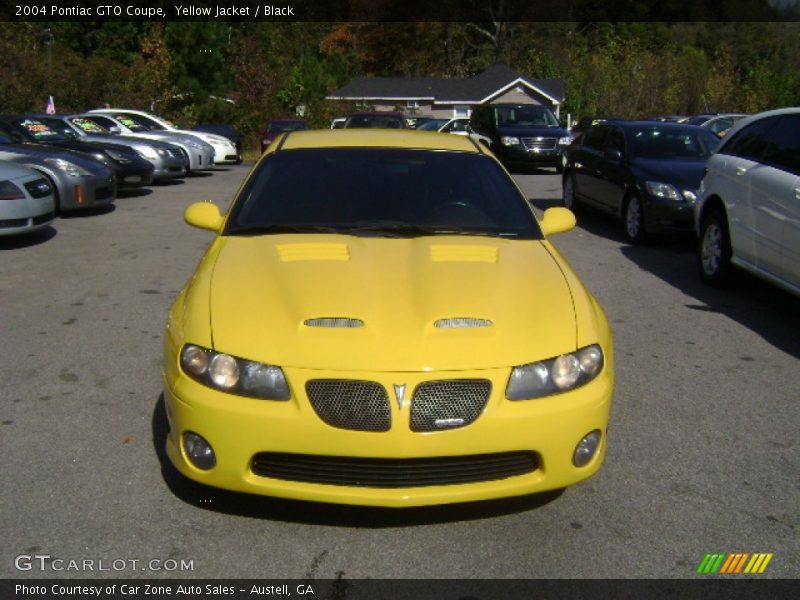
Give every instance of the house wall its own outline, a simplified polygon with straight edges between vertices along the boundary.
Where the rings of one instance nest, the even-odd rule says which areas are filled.
[[[544,105],[552,107],[552,103],[544,97],[526,88],[517,87],[501,95],[491,99],[489,103],[491,104],[504,103],[527,104]]]

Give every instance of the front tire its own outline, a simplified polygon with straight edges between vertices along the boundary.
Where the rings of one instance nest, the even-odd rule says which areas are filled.
[[[730,281],[732,266],[731,261],[732,253],[729,230],[726,216],[722,211],[717,209],[705,216],[702,222],[700,235],[699,264],[702,279],[708,284],[714,286],[720,286]]]
[[[636,244],[640,244],[646,239],[646,234],[643,205],[640,196],[635,193],[630,193],[625,204],[623,218],[624,218],[625,234],[629,242]]]

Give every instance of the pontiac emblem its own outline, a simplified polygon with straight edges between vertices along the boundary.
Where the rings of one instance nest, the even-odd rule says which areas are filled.
[[[396,396],[398,407],[401,411],[403,408],[405,400],[405,396],[406,384],[394,384],[394,391]]]

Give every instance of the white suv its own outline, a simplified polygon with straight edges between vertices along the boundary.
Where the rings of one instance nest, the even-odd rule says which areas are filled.
[[[732,265],[745,269],[793,293],[800,295],[800,107],[775,110],[754,115],[737,122],[708,161],[700,192],[700,199],[695,208],[695,222],[700,241],[700,269],[703,279],[710,284],[721,284],[729,277]]]

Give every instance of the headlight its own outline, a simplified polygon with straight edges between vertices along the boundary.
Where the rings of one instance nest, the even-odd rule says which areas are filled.
[[[651,195],[656,197],[668,199],[676,201],[681,201],[683,198],[679,192],[673,185],[665,183],[648,181],[645,183],[647,192]]]
[[[695,192],[688,190],[683,190],[682,193],[685,200],[690,203],[695,203],[697,199],[697,195]]]
[[[25,195],[20,188],[10,181],[0,181],[0,200],[8,200],[25,199]]]
[[[519,145],[520,143],[519,139],[518,137],[508,136],[502,136],[501,139],[501,143],[505,146]]]
[[[117,161],[121,163],[127,163],[131,162],[130,157],[123,154],[119,152],[114,150],[109,149],[105,151],[112,159]]]
[[[58,158],[45,158],[44,161],[70,176],[85,176],[90,174],[89,172],[77,165],[66,160]]]
[[[212,388],[239,395],[272,400],[288,400],[290,396],[289,388],[281,368],[224,354],[199,346],[188,344],[182,348],[180,361],[183,371],[192,378]]]
[[[571,135],[567,135],[569,136],[560,137],[558,140],[558,144],[561,145],[570,145],[575,138],[577,136]]]
[[[570,390],[584,385],[592,380],[601,372],[604,360],[602,351],[599,345],[591,345],[578,350],[572,353],[566,354],[547,360],[515,367],[511,373],[506,392],[506,398],[510,400],[522,400],[538,398]]]
[[[153,147],[149,146],[136,146],[135,149],[140,155],[146,159],[151,160],[156,160],[158,157],[158,153]]]

